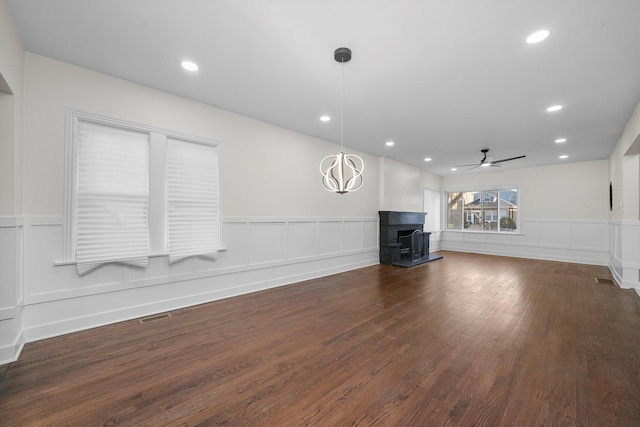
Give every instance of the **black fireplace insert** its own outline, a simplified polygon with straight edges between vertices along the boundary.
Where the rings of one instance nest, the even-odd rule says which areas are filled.
[[[430,232],[425,232],[423,229],[425,221],[426,213],[419,212],[379,211],[380,221],[380,263],[396,265],[404,267],[409,267],[442,258],[441,256],[429,255],[429,246]]]

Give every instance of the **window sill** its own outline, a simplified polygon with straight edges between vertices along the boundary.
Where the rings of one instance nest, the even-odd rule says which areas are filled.
[[[59,261],[55,261],[53,265],[57,267],[60,266],[66,266],[75,265],[77,264],[76,260],[61,260]],[[157,253],[155,254],[149,254],[148,257],[151,258],[167,257],[170,255],[167,253]],[[216,252],[226,252],[227,248],[225,247],[221,247],[223,248],[219,248]],[[211,254],[204,254],[202,255],[197,255],[200,256],[206,256]]]
[[[496,231],[474,230],[456,230],[450,229],[448,230],[441,230],[444,232],[462,233],[479,234],[486,234],[503,235],[507,235],[524,236],[525,234],[521,232],[516,232]]]

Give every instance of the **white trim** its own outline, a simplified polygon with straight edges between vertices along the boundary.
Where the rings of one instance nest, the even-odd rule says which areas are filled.
[[[640,227],[640,220],[626,219],[622,220],[610,220],[609,223],[613,225],[619,225],[635,227]]]
[[[515,184],[511,185],[505,184],[505,185],[501,184],[498,186],[489,185],[475,186],[465,187],[467,189],[465,190],[456,189],[454,186],[453,189],[444,188],[441,190],[444,194],[452,192],[474,192],[491,191],[508,190],[517,189],[519,193],[519,188],[520,184]]]
[[[0,216],[0,228],[15,228],[22,227],[24,224],[24,217],[20,216],[19,217],[11,216]]]
[[[303,222],[355,222],[359,221],[372,222],[378,222],[378,217],[261,217],[249,216],[245,217],[237,216],[225,216],[223,219],[223,223],[243,223],[248,222],[271,223]]]
[[[564,222],[593,224],[596,223],[607,224],[610,222],[605,219],[578,219],[556,218],[523,218],[523,221],[543,223],[560,223]]]
[[[4,320],[13,319],[15,316],[16,310],[16,306],[6,306],[8,307],[4,307],[0,308],[0,321]]]
[[[477,230],[465,230],[451,229],[446,230],[441,230],[441,232],[463,233],[474,234],[484,234],[497,235],[520,236],[524,236],[526,233],[518,232],[497,231]]]
[[[65,261],[73,260],[75,263],[75,238],[76,234],[75,225],[75,218],[76,204],[74,187],[76,182],[77,160],[77,148],[74,142],[77,132],[78,112],[66,108],[65,115],[65,160],[64,181],[63,185],[64,191],[63,237],[63,249],[62,256]]]
[[[24,330],[21,330],[20,332],[13,341],[10,345],[0,346],[0,365],[11,363],[17,361],[19,356],[22,351],[25,344],[26,343]]]

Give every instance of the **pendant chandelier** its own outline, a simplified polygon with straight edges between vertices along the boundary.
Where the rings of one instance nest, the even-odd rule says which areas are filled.
[[[334,57],[336,61],[341,63],[342,69],[342,85],[341,108],[341,153],[334,155],[325,157],[320,164],[320,170],[322,174],[322,185],[329,191],[342,194],[357,190],[362,186],[363,180],[362,173],[364,168],[364,164],[361,158],[356,155],[348,154],[344,153],[344,64],[351,59],[351,50],[347,48],[343,47],[335,50]]]

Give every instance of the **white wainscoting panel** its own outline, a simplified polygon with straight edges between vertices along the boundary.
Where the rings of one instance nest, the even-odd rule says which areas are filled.
[[[442,249],[447,250],[537,259],[541,259],[599,265],[607,265],[609,256],[609,226],[607,221],[569,220],[543,219],[535,220],[522,219],[520,225],[520,233],[465,232],[453,231],[443,231],[442,236]]]
[[[604,223],[599,223],[595,225],[591,222],[572,222],[571,227],[571,243],[572,247],[587,249],[601,250],[603,242],[608,242],[608,224]]]
[[[538,226],[539,245],[542,246],[558,248],[570,248],[572,243],[571,238],[571,223],[567,223],[566,221],[539,221]]]
[[[609,228],[609,267],[617,283],[623,288],[634,288],[640,295],[640,221],[624,220],[626,221],[611,221]]]
[[[23,286],[23,270],[22,266],[23,256],[24,223],[22,218],[16,217],[0,217],[0,365],[16,360],[25,342],[22,330]]]
[[[201,273],[225,271],[228,272],[244,268],[248,263],[249,243],[249,223],[245,221],[238,221],[234,222],[223,222],[223,237],[226,250],[218,253],[213,257],[200,257],[196,258],[197,271]]]
[[[59,299],[63,299],[97,293],[111,292],[122,287],[124,283],[124,267],[114,264],[103,266],[81,277],[77,275],[77,270],[75,264],[69,264],[57,266],[53,264],[63,258],[62,246],[63,242],[61,218],[39,218],[29,217],[25,222],[25,304],[32,304]]]
[[[622,278],[623,272],[621,255],[622,257],[622,242],[621,235],[622,227],[621,222],[616,222],[612,221],[609,225],[609,267],[613,276],[618,284],[622,285]]]
[[[429,247],[429,251],[432,252],[436,252],[442,249],[441,239],[442,237],[442,232],[440,231],[432,231],[430,235]]]
[[[17,357],[16,351],[8,352],[6,348],[14,349],[16,340],[22,343],[174,309],[280,286],[366,266],[378,264],[378,218],[225,218],[222,229],[224,250],[213,256],[193,257],[171,264],[166,255],[152,255],[147,269],[115,264],[103,266],[82,276],[78,276],[75,264],[63,261],[63,217],[31,217],[25,219],[24,232],[24,277],[24,306],[21,310],[21,323],[10,342],[0,341],[0,363]],[[7,229],[0,227],[0,265],[15,263],[5,242],[9,240],[15,241],[15,227]],[[0,321],[0,332],[13,327]]]
[[[16,287],[17,277],[17,261],[16,253],[17,227],[13,224],[6,224],[9,220],[5,220],[5,224],[0,223],[0,320],[13,317],[11,313],[15,309],[17,298],[17,291]]]
[[[191,257],[172,263],[169,262],[168,257],[164,256],[158,256],[149,258],[149,265],[145,268],[132,267],[128,268],[129,275],[128,282],[132,284],[143,284],[147,285],[179,280],[181,278],[187,278],[195,273],[195,259]]]
[[[249,264],[254,265],[266,264],[278,262],[282,262],[286,260],[286,222],[253,222],[249,224],[250,235]]]
[[[348,252],[361,250],[363,246],[363,236],[362,221],[345,221],[343,224],[343,251]]]
[[[610,222],[610,250],[613,256],[619,259],[621,258],[622,250],[622,222]]]
[[[288,222],[287,239],[287,260],[297,260],[314,257],[318,255],[318,222],[308,221],[310,222]]]
[[[540,225],[538,221],[534,221],[520,220],[520,231],[521,235],[517,238],[517,243],[524,245],[534,246],[538,246],[540,243]]]
[[[342,252],[342,221],[324,221],[319,224],[318,255],[325,255],[338,254]]]
[[[622,223],[621,231],[622,239],[622,250],[624,265],[625,268],[631,268],[640,269],[640,221],[626,221]]]
[[[363,232],[363,249],[378,249],[379,241],[379,229],[378,220],[363,220],[362,224]]]

